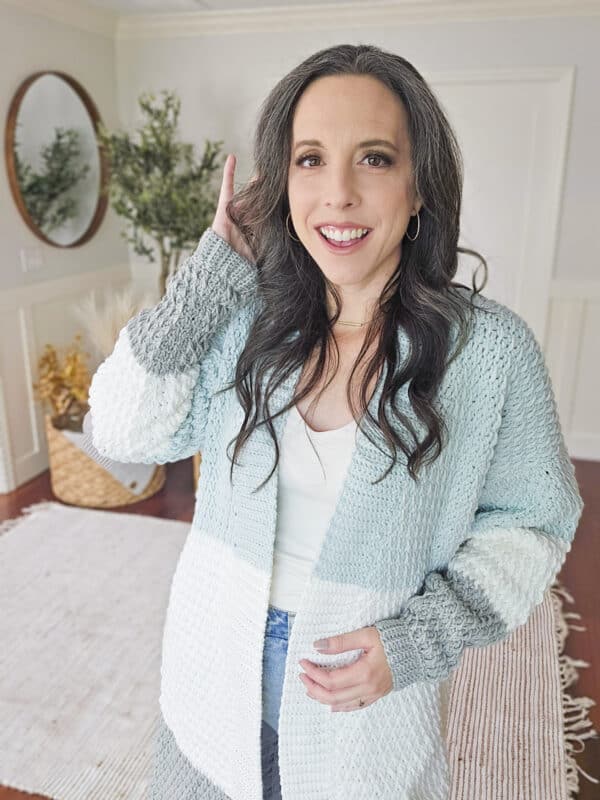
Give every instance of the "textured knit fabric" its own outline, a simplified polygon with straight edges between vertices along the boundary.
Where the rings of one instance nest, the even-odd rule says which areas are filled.
[[[273,570],[269,602],[274,606],[295,613],[334,511],[354,449],[357,426],[354,420],[336,429],[316,431],[309,427],[295,404],[290,411],[280,446],[280,460],[278,472],[277,523],[274,547]]]
[[[299,604],[289,643],[279,721],[279,762],[283,800],[447,800],[450,785],[445,740],[448,679],[466,647],[481,647],[500,640],[528,619],[561,567],[571,546],[583,506],[561,431],[549,377],[539,345],[527,323],[505,306],[480,295],[469,340],[445,373],[437,401],[449,432],[442,454],[412,481],[402,453],[385,479],[375,483],[389,465],[387,444],[369,425],[369,438],[360,428],[341,493]],[[257,295],[255,268],[209,228],[194,254],[184,262],[156,308],[143,310],[123,328],[113,351],[95,373],[89,393],[95,445],[101,454],[119,461],[166,463],[202,451],[203,461],[193,521],[174,574],[163,634],[160,705],[162,713],[152,799],[262,800],[260,747],[262,653],[272,573],[277,513],[277,469],[260,491],[255,491],[271,471],[276,453],[266,425],[258,426],[242,450],[230,485],[230,444],[245,416],[234,389],[215,394],[231,378],[261,301]],[[357,661],[363,650],[326,655],[312,649],[314,640],[374,625],[378,628],[393,676],[393,690],[375,702],[353,712],[331,714],[329,707],[309,697],[298,677],[302,657],[332,669]],[[302,369],[296,368],[272,395],[272,413],[292,400]],[[425,429],[413,413],[405,384],[395,401],[422,439]],[[368,404],[375,419],[386,367]],[[410,346],[404,329],[397,329],[401,361]],[[279,442],[289,411],[272,421]]]
[[[140,495],[146,490],[155,472],[155,464],[142,464],[128,462],[124,463],[117,462],[100,455],[93,444],[92,422],[91,411],[84,416],[81,433],[63,430],[62,435],[69,439],[72,443],[94,460],[114,478],[133,494]]]

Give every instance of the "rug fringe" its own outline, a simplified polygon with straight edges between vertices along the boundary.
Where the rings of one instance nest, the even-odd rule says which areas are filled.
[[[567,619],[581,619],[580,615],[574,612],[564,613],[562,597],[570,603],[574,603],[574,599],[563,585],[556,581],[549,587],[555,610],[556,630],[558,641],[560,680],[562,696],[563,719],[566,761],[566,780],[569,800],[576,800],[579,790],[579,772],[592,783],[599,784],[600,780],[587,774],[578,764],[575,758],[575,753],[581,753],[585,747],[584,739],[598,738],[599,734],[593,727],[587,711],[597,703],[590,697],[574,697],[565,690],[578,680],[578,668],[591,666],[588,662],[578,659],[574,659],[564,653],[565,642],[570,630],[585,631],[586,627],[569,624]],[[580,749],[575,749],[577,743]]]
[[[22,520],[25,515],[30,515],[38,511],[50,510],[57,507],[61,506],[61,504],[54,501],[42,501],[22,508],[20,515],[14,518],[8,519],[0,522],[0,536],[16,527]]]

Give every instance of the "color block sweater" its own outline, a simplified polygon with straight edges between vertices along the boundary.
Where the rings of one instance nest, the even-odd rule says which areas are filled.
[[[562,435],[549,376],[540,347],[526,321],[500,303],[479,295],[470,340],[447,369],[438,397],[450,437],[440,456],[412,481],[402,455],[384,480],[374,483],[390,465],[384,438],[374,443],[359,429],[342,489],[298,608],[289,644],[279,721],[279,762],[283,800],[447,800],[450,783],[445,734],[449,680],[465,648],[494,644],[526,621],[558,573],[571,546],[583,506]],[[230,486],[227,445],[240,429],[244,414],[233,389],[216,396],[216,390],[230,381],[261,301],[256,291],[256,270],[209,227],[154,308],[143,310],[122,329],[113,351],[95,373],[89,393],[95,446],[102,455],[121,462],[164,463],[203,453],[193,521],[174,574],[163,632],[159,729],[151,791],[152,800],[262,800],[260,747],[263,643],[272,573],[277,513],[277,471],[260,491],[254,491],[274,466],[274,445],[264,425],[257,427],[243,449]],[[326,655],[312,649],[314,640],[374,625],[378,629],[393,676],[393,691],[359,710],[338,714],[308,696],[298,676],[302,657],[333,669],[354,662],[363,650]],[[273,395],[272,413],[292,399],[302,370],[296,368]],[[422,438],[424,429],[412,410],[405,385],[395,400]],[[368,405],[376,419],[383,374]],[[279,442],[289,411],[273,421]],[[398,328],[400,354],[407,352],[408,336]]]

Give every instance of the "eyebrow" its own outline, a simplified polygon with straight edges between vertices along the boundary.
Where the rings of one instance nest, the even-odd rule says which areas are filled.
[[[358,146],[361,147],[386,146],[398,153],[399,151],[397,147],[389,141],[382,139],[371,139],[360,142]],[[297,142],[294,148],[294,151],[303,146],[309,146],[324,147],[321,142],[315,139],[307,139]]]

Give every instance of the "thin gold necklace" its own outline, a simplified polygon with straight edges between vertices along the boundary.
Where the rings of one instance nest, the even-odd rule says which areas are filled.
[[[341,321],[337,320],[335,324],[352,326],[356,327],[360,327],[365,325],[369,323],[371,320],[364,322],[360,323],[356,322]]]

